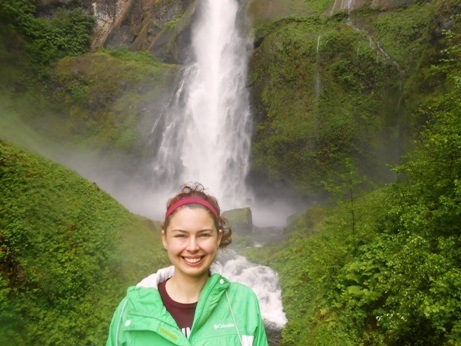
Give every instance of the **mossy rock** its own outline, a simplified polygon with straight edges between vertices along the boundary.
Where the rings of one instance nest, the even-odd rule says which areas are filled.
[[[228,221],[230,226],[234,232],[241,233],[250,233],[253,229],[252,213],[250,208],[241,208],[239,209],[235,209],[227,211],[222,214],[224,218]]]

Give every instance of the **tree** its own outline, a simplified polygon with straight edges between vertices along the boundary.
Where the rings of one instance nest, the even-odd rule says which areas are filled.
[[[326,190],[332,194],[333,200],[337,202],[338,207],[350,215],[352,233],[355,233],[358,214],[360,212],[357,208],[356,200],[361,191],[363,191],[363,184],[366,180],[366,176],[360,176],[357,167],[352,162],[351,158],[346,158],[344,161],[345,170],[341,173],[337,174],[337,178],[335,180],[323,181]]]

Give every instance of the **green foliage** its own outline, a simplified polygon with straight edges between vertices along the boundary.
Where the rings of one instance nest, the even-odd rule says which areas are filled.
[[[162,100],[164,89],[174,75],[177,66],[164,64],[156,60],[148,52],[131,52],[127,50],[113,51],[102,51],[60,59],[52,69],[50,79],[42,90],[40,103],[47,107],[40,112],[25,112],[24,118],[40,132],[59,142],[63,141],[96,151],[108,151],[125,154],[135,152],[139,155],[145,150],[143,141],[148,134],[142,132],[141,124],[146,117],[151,117],[157,106]]]
[[[360,177],[357,168],[352,163],[348,157],[345,161],[345,173],[339,173],[335,181],[324,181],[323,183],[327,191],[332,194],[333,198],[341,209],[343,209],[349,214],[351,218],[352,232],[354,232],[356,227],[356,219],[359,212],[356,208],[356,200],[360,190],[364,188],[363,184],[366,180],[366,177]]]
[[[21,33],[27,40],[27,46],[33,59],[37,64],[44,65],[51,65],[59,59],[66,56],[72,56],[81,54],[87,51],[89,47],[91,38],[91,30],[94,24],[94,19],[80,9],[76,9],[69,11],[60,8],[56,13],[53,18],[49,19],[35,17],[35,7],[33,1],[23,0],[4,0],[0,5],[0,17],[4,22],[15,30]]]
[[[36,29],[35,12],[35,5],[33,1],[27,0],[3,0],[0,6],[0,17],[5,25],[18,30],[28,37],[33,37],[34,33]]]
[[[444,92],[443,87],[446,76],[456,69],[456,63],[459,59],[456,54],[449,56],[450,52],[455,51],[460,43],[459,35],[460,31],[460,19],[458,14],[461,10],[460,2],[451,0],[445,1],[438,0],[433,2],[433,6],[432,19],[429,25],[428,35],[431,43],[423,53],[419,62],[417,71],[409,80],[406,87],[407,91],[405,94],[407,108],[411,108],[413,111],[418,109],[420,103],[429,100],[440,92]]]
[[[387,55],[399,64],[406,74],[410,74],[418,68],[422,56],[424,52],[428,47],[428,43],[430,32],[429,28],[433,7],[431,1],[424,4],[405,8],[400,8],[394,11],[385,12],[373,17],[373,21],[369,21],[370,30],[379,38],[380,45]]]
[[[318,207],[310,209],[303,215],[298,215],[298,220],[293,222],[286,244],[279,244],[263,249],[254,249],[249,257],[256,261],[260,261],[273,267],[280,275],[284,308],[288,318],[288,323],[283,330],[282,345],[355,345],[360,344],[360,330],[354,329],[351,320],[342,323],[339,315],[330,301],[330,293],[336,286],[336,278],[341,274],[343,266],[348,264],[353,258],[360,245],[367,242],[374,237],[377,217],[382,215],[383,210],[380,205],[382,196],[382,191],[376,191],[358,199],[356,207],[360,214],[356,221],[356,231],[352,230],[352,221],[345,207],[339,206],[333,210]]]
[[[458,52],[455,43],[444,58],[431,68],[446,73],[447,79],[439,87],[443,92],[426,99],[415,114],[416,124],[424,124],[404,162],[396,170],[399,175],[398,181],[384,188],[363,195],[356,191],[362,180],[349,160],[345,162],[350,172],[339,173],[337,181],[326,186],[338,195],[353,196],[353,199],[340,199],[334,208],[326,210],[325,217],[317,221],[315,226],[302,218],[292,227],[289,239],[284,246],[278,245],[266,251],[265,262],[277,269],[281,276],[284,304],[289,321],[283,332],[282,344],[287,345],[305,344],[310,345],[340,344],[345,345],[369,344],[378,345],[458,345],[461,341],[460,327],[461,315],[461,247],[460,229],[461,221],[461,127],[460,123],[461,65],[454,58]],[[456,41],[458,31],[448,34]]]
[[[158,267],[166,263],[161,246],[158,227],[134,217],[94,184],[86,181],[72,172],[46,160],[25,153],[0,141],[0,250],[0,319],[2,323],[0,338],[2,344],[32,344],[102,344],[105,340],[112,313],[128,286],[150,273],[152,267]]]
[[[395,134],[396,105],[388,101],[399,93],[399,72],[388,60],[378,56],[374,48],[370,46],[367,35],[350,27],[336,17],[328,21],[317,18],[302,18],[296,17],[273,22],[259,28],[256,34],[262,42],[255,52],[251,67],[252,87],[261,98],[258,103],[260,117],[253,148],[255,170],[263,170],[271,179],[284,180],[297,187],[310,192],[322,189],[321,181],[332,176],[341,166],[344,159],[350,155],[360,163],[365,158],[369,166],[361,165],[360,169],[381,179],[389,175],[382,161],[392,162],[395,158],[392,151],[383,144]]]
[[[82,54],[88,50],[91,38],[90,33],[92,27],[94,23],[92,18],[86,14],[81,10],[76,9],[71,11],[62,10],[58,10],[55,16],[50,20],[41,18],[37,19],[40,35],[38,33],[29,46],[31,53],[38,62],[44,64],[52,64],[57,60],[66,56],[73,56]]]

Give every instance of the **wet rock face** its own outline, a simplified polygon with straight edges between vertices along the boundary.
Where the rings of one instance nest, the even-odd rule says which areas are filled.
[[[304,0],[290,0],[290,2],[283,0],[249,0],[249,16],[252,23],[256,25],[262,23],[292,15],[297,15],[302,16],[309,12],[309,4]]]
[[[188,48],[190,40],[190,18],[193,14],[193,8],[194,0],[97,0],[92,3],[97,23],[97,27],[95,31],[93,47],[101,46],[114,49],[128,47],[134,50],[149,50],[161,60],[169,62],[179,62],[181,56],[186,56],[180,51]]]
[[[93,35],[93,48],[102,47],[115,49],[127,47],[134,50],[149,50],[160,60],[171,63],[185,63],[189,55],[191,23],[195,12],[195,0],[36,0],[37,15],[43,17],[51,17],[57,9],[63,7],[70,9],[80,7],[96,17],[96,25]],[[309,11],[305,0],[293,0],[288,8],[283,0],[251,0],[249,10],[253,23],[269,20],[285,15],[301,15]],[[414,4],[415,0],[335,0],[333,7],[329,12],[333,13],[337,10],[353,9],[364,6],[383,9]]]
[[[103,47],[115,49],[122,48],[129,48],[133,50],[149,50],[161,60],[172,63],[183,63],[183,59],[189,56],[188,52],[190,41],[190,25],[195,7],[195,0],[37,0],[35,3],[38,16],[48,18],[52,17],[59,8],[65,8],[69,10],[76,8],[82,8],[89,14],[95,16],[96,24],[94,30],[92,48]]]

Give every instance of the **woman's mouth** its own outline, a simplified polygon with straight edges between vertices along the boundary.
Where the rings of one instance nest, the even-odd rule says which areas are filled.
[[[187,263],[192,265],[196,264],[200,262],[204,256],[200,257],[183,257],[183,258]]]

